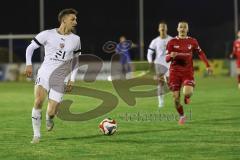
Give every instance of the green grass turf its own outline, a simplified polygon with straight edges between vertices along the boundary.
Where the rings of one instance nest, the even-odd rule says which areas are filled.
[[[100,159],[104,160],[109,159],[138,159],[145,159],[197,160],[201,159],[208,160],[221,160],[240,159],[240,90],[237,90],[236,79],[223,77],[210,77],[208,78],[198,78],[191,104],[184,107],[189,121],[183,126],[178,126],[176,119],[177,115],[174,108],[171,95],[167,94],[165,98],[166,105],[160,112],[157,108],[157,97],[145,98],[137,98],[137,105],[133,107],[129,106],[119,98],[119,103],[116,109],[109,113],[100,117],[88,121],[80,122],[73,122],[63,121],[57,118],[55,120],[55,129],[51,132],[47,132],[45,128],[45,116],[43,116],[42,125],[42,140],[38,145],[29,144],[32,137],[31,113],[33,98],[33,83],[21,82],[16,83],[8,82],[0,83],[0,122],[1,126],[0,133],[0,160],[27,160],[64,159],[68,160],[77,159]],[[74,103],[71,108],[71,112],[84,112],[92,109],[102,101],[80,96],[66,96],[65,98],[73,99]],[[98,125],[101,120],[106,117],[113,117],[118,123],[118,130],[116,134],[112,136],[104,136],[99,132]],[[78,83],[78,85],[100,89],[111,93],[117,96],[111,83],[101,81],[94,83]],[[43,115],[45,115],[46,107],[46,102],[43,109]]]

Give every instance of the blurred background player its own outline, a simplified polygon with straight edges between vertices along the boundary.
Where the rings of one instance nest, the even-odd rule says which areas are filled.
[[[48,131],[51,131],[54,125],[53,120],[54,117],[57,112],[57,108],[61,101],[64,91],[64,84],[65,72],[71,70],[71,66],[70,62],[72,61],[74,54],[78,52],[80,48],[80,37],[76,35],[72,32],[77,24],[77,11],[73,9],[64,9],[59,13],[58,18],[60,24],[59,28],[55,28],[50,30],[46,30],[41,32],[32,40],[31,44],[27,47],[26,52],[26,73],[27,77],[32,77],[32,64],[31,59],[34,51],[41,46],[44,46],[45,51],[45,55],[44,60],[38,72],[38,73],[35,85],[35,91],[34,93],[35,97],[34,106],[32,110],[32,122],[33,130],[34,134],[31,143],[37,143],[40,141],[41,115],[42,106],[45,98],[48,93],[48,105],[46,115],[46,126]],[[50,79],[53,75],[57,78],[53,81],[57,81],[61,91],[60,92],[52,88],[51,84]],[[67,91],[71,90],[71,87],[75,79],[76,73],[75,69],[75,73],[71,75],[71,79],[67,86]],[[56,70],[61,67],[62,70],[61,73],[56,73]]]
[[[179,125],[183,125],[185,123],[186,117],[184,116],[184,112],[183,107],[180,102],[180,92],[182,85],[183,87],[184,101],[185,105],[190,103],[190,97],[193,93],[193,89],[195,85],[194,79],[193,60],[193,53],[197,53],[199,57],[205,64],[207,68],[208,73],[211,73],[212,71],[209,64],[205,54],[201,49],[199,45],[197,40],[191,37],[188,37],[188,23],[184,21],[182,21],[178,23],[177,32],[178,30],[178,36],[177,36],[171,40],[169,42],[167,46],[167,53],[166,60],[167,62],[171,62],[170,66],[169,87],[173,94],[173,95],[175,106],[180,116],[179,123]]]
[[[230,54],[230,58],[236,58],[237,75],[238,81],[238,87],[240,90],[240,31],[238,31],[237,36],[238,38],[234,41],[233,46],[232,54]]]
[[[131,56],[130,49],[135,48],[138,46],[131,41],[132,40],[127,40],[127,38],[123,35],[119,37],[119,42],[117,46],[116,47],[116,53],[120,54],[120,61],[122,68],[122,73],[123,77],[121,78],[126,79],[128,79],[132,77],[131,73],[133,70],[133,64],[131,62]]]
[[[148,49],[147,58],[150,65],[150,69],[154,68],[153,67],[153,63],[155,64],[155,68],[156,76],[158,83],[158,101],[159,105],[158,105],[160,108],[164,106],[164,95],[165,93],[164,88],[165,78],[167,82],[168,81],[169,73],[169,68],[170,64],[166,62],[166,48],[168,41],[172,39],[172,37],[167,34],[167,25],[165,22],[161,22],[160,21],[158,30],[160,35],[151,41],[151,42]],[[155,52],[155,59],[153,62],[153,55]]]

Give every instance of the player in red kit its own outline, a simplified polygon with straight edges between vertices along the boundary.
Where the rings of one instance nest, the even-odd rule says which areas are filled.
[[[175,106],[180,116],[179,123],[179,125],[183,125],[185,123],[186,119],[184,112],[183,107],[180,102],[180,92],[182,85],[183,87],[184,100],[185,104],[190,104],[190,96],[192,95],[194,86],[195,86],[194,78],[193,61],[193,53],[197,53],[200,58],[205,64],[209,73],[212,71],[209,64],[204,52],[201,49],[198,44],[197,40],[193,38],[188,36],[188,23],[183,21],[178,23],[177,32],[178,30],[178,36],[177,36],[168,42],[167,47],[167,53],[166,60],[167,62],[171,62],[170,67],[169,83],[168,84],[171,91],[172,91],[175,104]]]
[[[240,31],[238,31],[237,36],[239,38],[235,40],[233,44],[233,50],[231,55],[229,56],[232,58],[234,58],[235,56],[236,60],[237,73],[238,81],[238,87],[240,90]]]

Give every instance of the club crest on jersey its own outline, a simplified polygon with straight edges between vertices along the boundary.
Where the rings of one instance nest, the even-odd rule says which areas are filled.
[[[60,43],[60,47],[61,49],[64,48],[65,44],[64,43]]]
[[[190,43],[188,46],[188,49],[191,49],[192,47],[192,45]]]

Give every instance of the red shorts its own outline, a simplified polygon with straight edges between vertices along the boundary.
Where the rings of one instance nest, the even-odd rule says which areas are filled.
[[[171,91],[180,91],[180,90],[182,86],[182,85],[186,85],[194,87],[195,85],[193,73],[186,72],[182,73],[184,72],[178,72],[170,71],[170,74],[168,84]]]

